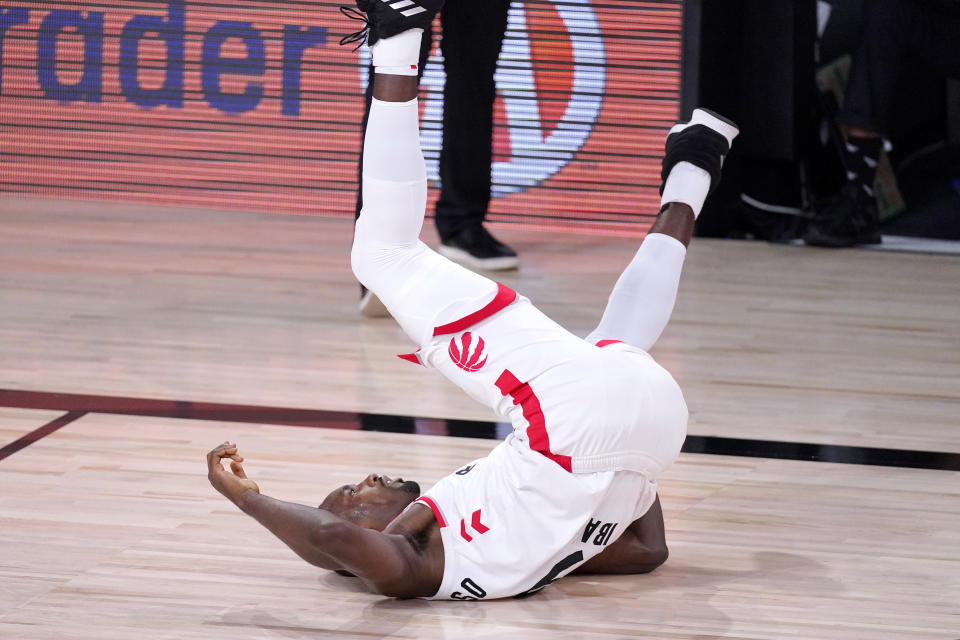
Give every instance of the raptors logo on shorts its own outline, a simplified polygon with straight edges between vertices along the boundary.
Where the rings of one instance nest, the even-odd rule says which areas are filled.
[[[448,353],[452,361],[460,368],[468,372],[475,372],[481,369],[487,363],[487,358],[484,353],[485,342],[482,337],[477,336],[475,345],[474,342],[474,335],[470,332],[465,332],[460,337],[460,346],[457,345],[457,336],[452,337],[449,343]],[[483,356],[483,360],[479,359]]]

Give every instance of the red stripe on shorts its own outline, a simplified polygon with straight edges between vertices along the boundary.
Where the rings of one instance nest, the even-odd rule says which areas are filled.
[[[513,398],[514,404],[520,404],[524,418],[528,421],[527,435],[530,447],[555,462],[567,471],[572,473],[572,461],[570,456],[555,454],[550,451],[550,443],[543,413],[539,400],[528,383],[521,383],[509,370],[505,370],[495,383],[504,396],[508,395]]]
[[[621,340],[601,340],[596,343],[597,348],[598,347],[602,347],[600,348],[607,346],[611,344],[619,343],[623,343],[622,342]]]

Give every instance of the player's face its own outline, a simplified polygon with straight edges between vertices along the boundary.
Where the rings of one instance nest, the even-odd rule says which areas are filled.
[[[358,484],[342,486],[332,491],[319,506],[363,527],[381,530],[408,505],[420,495],[420,486],[415,482],[378,474],[370,474]]]

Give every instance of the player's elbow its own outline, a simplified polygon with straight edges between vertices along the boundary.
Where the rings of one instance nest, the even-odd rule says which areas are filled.
[[[337,519],[329,522],[314,522],[307,530],[307,538],[312,548],[328,553],[332,550],[348,547],[355,538],[355,532],[356,526],[344,520]]]

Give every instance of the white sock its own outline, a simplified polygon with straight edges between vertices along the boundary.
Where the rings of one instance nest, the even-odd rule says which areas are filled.
[[[411,29],[391,37],[378,40],[371,48],[372,61],[376,73],[394,75],[416,76],[418,72],[418,65],[423,29]]]
[[[672,202],[679,202],[689,205],[693,211],[695,218],[699,216],[706,198],[709,192],[711,182],[710,173],[688,162],[679,162],[672,169],[665,183],[661,201],[661,208]]]

